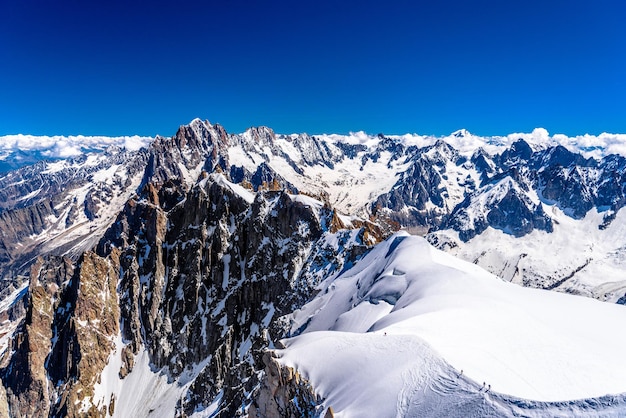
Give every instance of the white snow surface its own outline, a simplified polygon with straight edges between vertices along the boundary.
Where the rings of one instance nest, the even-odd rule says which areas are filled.
[[[10,339],[11,339],[20,322],[19,320],[12,321],[9,319],[4,319],[0,324],[0,357],[2,356],[8,347]],[[3,299],[0,300],[0,316],[8,316],[7,312],[28,290],[28,283],[26,282]]]
[[[157,370],[150,364],[148,352],[142,348],[136,356],[134,365],[132,370],[124,379],[120,379],[119,372],[122,362],[121,355],[124,344],[120,335],[114,339],[116,348],[109,358],[109,361],[101,375],[100,383],[95,386],[93,399],[86,399],[85,406],[91,402],[99,407],[105,405],[108,409],[111,399],[115,399],[115,408],[113,417],[120,418],[136,418],[162,416],[167,410],[169,414],[174,411],[187,390],[199,373],[206,365],[210,358],[192,368],[185,371],[175,380],[171,379],[165,369]],[[205,410],[197,412],[194,417],[202,417],[209,416],[214,409],[210,407]]]
[[[578,296],[522,287],[502,280],[477,266],[435,249],[421,238],[399,233],[379,245],[354,267],[335,279],[323,282],[318,296],[292,315],[292,331],[304,327],[303,334],[283,341],[287,349],[277,351],[282,363],[296,368],[307,377],[324,400],[324,407],[332,406],[337,417],[382,416],[534,416],[623,416],[626,412],[626,335],[620,331],[626,317],[626,307]]]
[[[555,205],[542,203],[544,212],[553,219],[553,233],[536,230],[522,237],[516,237],[490,227],[467,242],[462,242],[458,237],[458,232],[451,230],[443,230],[432,233],[442,241],[457,243],[446,252],[476,264],[508,281],[532,287],[549,288],[563,292],[578,294],[609,302],[615,302],[626,293],[626,212],[622,210],[618,211],[614,220],[604,229],[600,229],[605,213],[592,208],[584,218],[579,220],[569,217]]]

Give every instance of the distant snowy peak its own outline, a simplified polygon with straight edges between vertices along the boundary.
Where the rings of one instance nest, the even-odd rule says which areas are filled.
[[[455,137],[460,138],[466,137],[472,135],[465,129],[461,129],[452,133],[451,136]]]
[[[626,160],[622,155],[606,155],[613,151],[626,154],[626,136],[609,134],[571,138],[561,135],[551,135],[544,129],[535,129],[531,134],[513,134],[502,137],[479,137],[463,129],[444,137],[410,134],[399,136],[358,132],[342,135],[278,134],[268,127],[253,127],[240,134],[230,134],[221,125],[194,118],[188,125],[181,125],[174,136],[150,138],[51,137],[36,145],[35,140],[5,141],[0,149],[18,151],[22,162],[32,158],[26,166],[0,175],[0,211],[5,211],[6,237],[30,238],[34,245],[49,241],[49,236],[67,237],[66,230],[82,225],[81,233],[89,234],[93,225],[99,231],[113,219],[115,211],[105,203],[115,201],[117,209],[132,193],[140,193],[148,182],[163,187],[163,195],[183,197],[197,182],[213,172],[221,174],[231,182],[254,192],[271,190],[314,196],[343,214],[374,220],[393,229],[404,228],[413,233],[423,234],[447,231],[446,236],[431,238],[438,246],[459,248],[494,229],[519,239],[536,231],[566,233],[563,225],[571,220],[582,221],[590,213],[597,213],[592,223],[595,230],[606,230],[626,203]],[[591,292],[607,300],[617,300],[624,295],[625,285]],[[542,286],[556,286],[572,273],[546,274],[540,273]],[[39,159],[71,154],[70,150],[98,151],[60,160],[35,162]],[[15,229],[23,219],[41,220],[34,229]],[[14,238],[0,239],[0,261],[5,248],[15,248]],[[7,250],[5,255],[14,263],[17,252]],[[129,151],[143,144],[149,145],[137,151]],[[624,251],[621,246],[615,249],[620,256]],[[496,264],[489,258],[487,268]]]
[[[525,142],[536,152],[550,147],[561,146],[572,152],[579,153],[586,158],[592,157],[599,159],[611,154],[626,156],[626,134],[603,133],[599,135],[591,135],[587,134],[571,137],[561,134],[550,135],[545,128],[537,128],[529,133],[513,133],[503,136],[481,136],[473,134],[465,129],[458,130],[446,136],[422,135],[413,133],[401,135],[371,135],[364,132],[353,132],[347,135],[327,134],[315,136],[323,140],[335,143],[357,144],[375,148],[381,142],[381,138],[391,139],[405,146],[415,146],[420,148],[434,145],[437,141],[442,140],[451,145],[463,155],[470,156],[481,148],[491,154],[496,154],[500,153],[521,139]]]
[[[527,144],[533,151],[539,151],[554,147],[560,146],[571,152],[579,153],[585,158],[594,158],[599,159],[612,154],[626,156],[626,134],[602,133],[598,135],[583,134],[571,137],[563,134],[550,134],[545,128],[536,128],[530,133],[512,133],[500,136],[482,136],[474,134],[465,129],[460,129],[449,134],[443,136],[408,133],[401,135],[370,134],[363,131],[355,131],[348,134],[311,134],[303,133],[279,134],[269,127],[260,126],[250,128],[240,134],[232,134],[230,138],[239,138],[238,142],[244,142],[251,141],[262,146],[271,144],[278,140],[283,140],[289,142],[305,139],[312,139],[316,142],[341,146],[346,144],[372,150],[383,147],[387,143],[391,142],[406,147],[414,146],[420,148],[432,146],[441,141],[453,146],[460,154],[469,157],[481,149],[492,155],[501,153],[521,140]],[[214,125],[207,120],[196,118],[186,125],[197,131],[201,126],[205,129],[211,129]]]
[[[619,156],[608,158],[605,154],[626,140],[626,135],[603,135],[571,138],[561,135],[550,136],[546,129],[538,128],[529,134],[512,134],[505,137],[479,137],[462,128],[446,137],[413,135],[393,136],[371,135],[361,132],[339,135],[277,134],[269,127],[253,127],[240,134],[229,134],[218,124],[195,119],[188,125],[181,126],[173,139],[175,146],[170,148],[170,139],[159,138],[153,147],[157,156],[171,154],[173,158],[161,158],[155,169],[161,179],[183,177],[190,186],[202,171],[210,172],[218,168],[236,183],[249,183],[254,190],[271,186],[296,192],[303,191],[326,197],[329,203],[346,213],[363,215],[384,214],[405,227],[436,228],[447,223],[446,218],[456,209],[485,204],[483,197],[493,184],[508,176],[519,186],[491,205],[508,202],[511,210],[527,213],[523,225],[511,226],[505,212],[499,215],[493,213],[485,219],[480,216],[468,237],[490,225],[522,236],[536,227],[550,231],[550,222],[538,204],[540,196],[557,203],[578,219],[594,206],[608,206],[617,211],[623,205],[621,197],[624,192],[617,182],[597,181],[605,178],[621,164],[624,158]],[[552,179],[578,178],[583,187],[565,195],[559,193]],[[614,144],[608,148],[593,147],[594,144]],[[470,210],[476,212],[494,209],[485,207]],[[576,167],[565,171],[561,168]]]
[[[352,132],[348,134],[322,134],[318,135],[296,134],[285,135],[276,133],[269,127],[262,126],[250,128],[237,136],[244,140],[250,140],[264,146],[278,138],[289,140],[313,137],[319,141],[334,144],[341,143],[376,148],[387,139],[408,147],[413,146],[420,148],[433,145],[440,139],[452,145],[463,155],[471,155],[481,147],[491,154],[499,153],[521,138],[535,150],[560,145],[573,152],[579,152],[585,157],[601,158],[610,154],[626,155],[626,134],[603,133],[599,135],[580,135],[572,137],[561,134],[550,135],[546,129],[538,128],[529,133],[513,133],[503,136],[481,136],[473,134],[465,129],[460,129],[446,136],[424,135],[413,133],[398,135],[369,134],[362,131]],[[136,136],[120,136],[116,137],[98,136],[39,136],[19,134],[0,136],[0,173],[45,159],[63,159],[91,152],[102,152],[112,145],[130,151],[145,147],[153,141],[154,137]],[[199,135],[220,125],[196,118],[187,125],[182,125],[180,129],[187,127]]]

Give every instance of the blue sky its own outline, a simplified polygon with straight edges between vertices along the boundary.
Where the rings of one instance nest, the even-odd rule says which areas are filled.
[[[626,3],[620,0],[574,1],[307,1],[164,1],[120,2],[7,0],[0,2],[0,134],[172,135],[179,125],[198,117],[222,124],[230,132],[240,132],[251,126],[268,125],[278,132],[339,133],[362,130],[372,133],[400,134],[409,132],[442,135],[463,127],[482,136],[532,131],[535,126],[570,135],[626,131]]]

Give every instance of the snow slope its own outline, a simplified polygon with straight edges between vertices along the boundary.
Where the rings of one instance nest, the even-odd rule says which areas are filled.
[[[10,339],[12,338],[14,332],[18,326],[20,321],[10,319],[8,311],[24,296],[27,291],[28,283],[23,283],[16,289],[6,297],[0,300],[0,357],[2,357],[8,347]]]
[[[109,361],[102,374],[101,381],[94,389],[93,399],[86,398],[84,404],[87,408],[91,402],[99,406],[106,405],[108,409],[113,398],[115,400],[113,417],[149,417],[164,411],[172,412],[177,410],[182,396],[199,371],[197,367],[177,380],[172,380],[165,369],[156,369],[149,363],[149,354],[143,348],[139,351],[132,370],[124,379],[120,379],[118,372],[122,364],[121,356],[123,345],[121,336],[116,336],[116,350],[111,354]]]
[[[287,348],[278,352],[283,364],[295,367],[303,373],[338,416],[386,416],[517,416],[569,416],[573,415],[618,416],[626,414],[626,357],[626,336],[618,330],[626,318],[626,308],[582,297],[522,287],[503,281],[479,268],[433,248],[424,239],[399,233],[378,246],[354,267],[332,281],[324,282],[318,296],[292,315],[292,331],[303,331],[299,336],[285,340]],[[483,381],[491,389],[482,389]]]
[[[536,229],[524,237],[516,237],[490,227],[464,244],[458,237],[458,232],[449,229],[435,232],[428,237],[431,242],[436,242],[449,253],[476,264],[506,280],[526,286],[541,288],[586,296],[609,302],[616,302],[626,291],[626,213],[622,210],[617,213],[614,221],[604,228],[598,228],[604,221],[604,214],[595,208],[591,209],[583,219],[574,219],[566,215],[557,207],[543,204],[544,211],[554,220],[554,230],[550,233]]]

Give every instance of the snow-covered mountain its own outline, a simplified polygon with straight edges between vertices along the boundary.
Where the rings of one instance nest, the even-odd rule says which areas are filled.
[[[529,286],[583,294],[614,302],[626,295],[626,283],[619,274],[624,267],[626,241],[621,238],[620,208],[625,204],[624,191],[625,157],[612,152],[624,152],[625,136],[607,134],[569,138],[562,135],[549,136],[545,130],[537,129],[533,133],[481,138],[462,130],[441,138],[415,135],[395,136],[356,134],[346,135],[278,135],[268,128],[252,128],[242,134],[229,134],[220,126],[196,119],[190,125],[181,127],[170,148],[171,139],[157,138],[148,149],[128,150],[113,147],[106,151],[55,162],[41,162],[0,176],[2,230],[15,229],[2,237],[0,257],[3,270],[21,274],[34,254],[50,252],[57,254],[80,254],[104,231],[121,206],[149,175],[160,182],[176,181],[187,191],[202,171],[220,170],[231,182],[258,189],[279,188],[317,196],[344,214],[368,219],[373,215],[378,222],[420,234],[428,234],[430,242],[511,281]],[[116,203],[104,208],[102,200]],[[567,238],[577,233],[577,240]]]
[[[324,281],[318,295],[291,316],[291,330],[299,335],[283,341],[286,348],[277,351],[278,362],[301,372],[324,399],[317,411],[322,415],[330,408],[341,417],[384,416],[438,416],[455,417],[478,416],[623,416],[626,406],[626,357],[626,336],[615,331],[626,318],[625,307],[576,296],[520,287],[503,281],[476,266],[434,249],[424,239],[399,233],[380,244],[355,266],[337,277]]]
[[[219,125],[196,119],[169,138],[160,137],[131,145],[100,139],[106,146],[67,158],[40,161],[0,175],[0,322],[0,416],[5,406],[12,416],[149,416],[152,411],[191,416],[314,416],[326,407],[342,405],[307,366],[288,362],[290,347],[279,360],[275,351],[265,351],[289,333],[302,335],[286,343],[292,348],[318,330],[334,330],[331,339],[342,345],[360,337],[377,345],[380,332],[354,336],[337,331],[366,332],[378,319],[392,318],[400,300],[424,310],[438,294],[418,295],[409,292],[408,270],[432,272],[433,280],[454,271],[472,280],[441,279],[441,284],[455,289],[450,300],[475,299],[482,293],[495,302],[480,309],[463,305],[469,319],[497,314],[496,308],[517,297],[542,306],[556,304],[566,311],[590,308],[592,319],[614,325],[624,307],[565,295],[521,289],[498,281],[479,269],[439,254],[434,262],[412,263],[357,285],[356,296],[368,294],[369,305],[334,297],[333,286],[349,281],[383,262],[438,254],[423,239],[396,237],[376,246],[399,229],[424,236],[434,246],[476,264],[505,279],[524,286],[582,294],[609,302],[626,301],[624,216],[626,157],[611,152],[623,152],[624,135],[568,138],[539,129],[531,133],[481,139],[462,129],[446,137],[365,135],[278,135],[266,126],[231,135]],[[530,391],[554,381],[538,379],[523,390],[489,375],[501,405],[477,410],[476,414],[506,410],[586,413],[597,407],[605,416],[624,409],[619,395],[613,404],[586,386],[564,388],[563,398]],[[421,347],[419,353],[437,366],[418,379],[435,379],[454,372],[455,353],[413,328],[403,338]],[[442,405],[473,387],[487,369],[480,359],[467,367],[463,385],[444,396],[430,394],[427,398]],[[534,340],[553,329],[552,310],[545,329],[532,322],[519,334]],[[546,345],[580,343],[570,326]],[[411,417],[417,387],[408,385],[402,399]],[[438,318],[447,318],[449,300],[432,312]],[[524,368],[526,363],[502,357],[507,368]],[[597,385],[598,390],[623,392],[622,387]],[[524,356],[541,347],[526,346],[516,353]],[[572,365],[578,351],[556,365]],[[622,348],[620,339],[601,342]],[[572,404],[572,396],[593,399]],[[323,300],[329,308],[310,308]],[[491,323],[475,335],[494,330]],[[503,311],[502,319],[520,312]],[[385,334],[398,328],[393,320]],[[618,362],[609,352],[604,358]],[[76,140],[72,147],[85,150]]]

